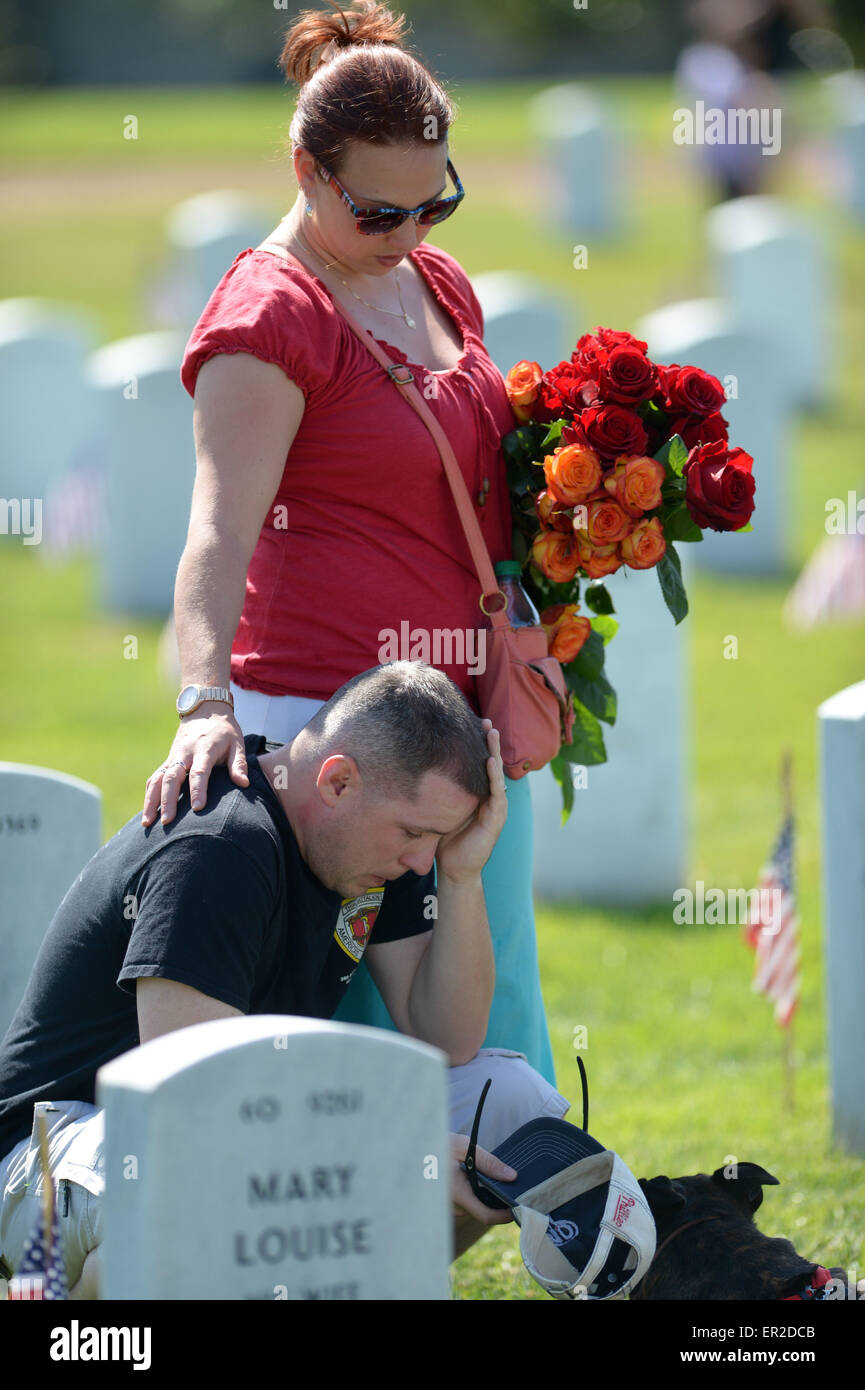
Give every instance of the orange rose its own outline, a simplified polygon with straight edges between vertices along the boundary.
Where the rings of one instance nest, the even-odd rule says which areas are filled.
[[[581,445],[567,445],[557,449],[543,461],[548,490],[564,505],[573,505],[583,502],[598,486],[602,473],[600,458],[593,450]]]
[[[543,373],[539,363],[522,360],[510,369],[505,380],[507,395],[515,415],[522,424],[532,419],[532,407],[538,396]]]
[[[579,604],[558,604],[545,609],[540,616],[541,624],[547,633],[549,654],[564,664],[574,661],[591,633],[591,623],[588,618],[576,616]]]
[[[563,505],[550,491],[546,490],[537,495],[536,501],[536,513],[543,527],[568,533],[572,533],[572,520],[569,512],[563,510]]]
[[[633,524],[633,519],[615,499],[597,500],[589,502],[587,523],[585,533],[593,547],[603,547],[616,544],[624,539],[629,533]]]
[[[634,518],[661,505],[661,488],[666,476],[664,466],[657,460],[642,456],[621,456],[616,460],[614,468],[604,479],[604,485],[618,503]]]
[[[625,564],[634,569],[646,569],[656,565],[665,553],[666,545],[659,517],[652,517],[637,523],[632,532],[621,544],[621,554]]]
[[[574,534],[566,535],[557,531],[549,530],[540,533],[535,539],[531,551],[531,558],[545,576],[553,583],[567,583],[573,579],[579,565],[576,540]]]
[[[622,560],[617,544],[593,548],[584,531],[577,531],[576,536],[579,566],[590,579],[599,579],[615,572],[621,567]]]

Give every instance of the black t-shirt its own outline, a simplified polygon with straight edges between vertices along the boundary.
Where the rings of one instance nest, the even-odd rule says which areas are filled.
[[[97,852],[68,891],[46,933],[21,1003],[0,1046],[0,1159],[31,1131],[34,1101],[75,1098],[95,1104],[95,1074],[103,1064],[139,1044],[135,980],[152,975],[183,983],[250,1014],[287,1014],[329,1018],[338,1006],[373,930],[376,945],[431,930],[428,896],[434,892],[434,871],[422,877],[409,870],[402,878],[349,901],[325,887],[304,862],[290,824],[255,755],[265,751],[265,739],[251,735],[245,739],[250,787],[236,787],[223,765],[212,770],[205,809],[194,814],[184,793],[174,822],[142,827],[139,812]]]

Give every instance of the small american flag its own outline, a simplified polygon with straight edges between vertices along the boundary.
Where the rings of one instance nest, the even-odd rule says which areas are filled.
[[[41,1216],[34,1231],[28,1239],[22,1254],[22,1259],[8,1285],[8,1298],[23,1300],[66,1300],[68,1296],[68,1286],[61,1244],[61,1238],[55,1202],[49,1236],[46,1242],[43,1220]]]
[[[798,1003],[800,980],[798,968],[799,955],[793,879],[794,823],[792,813],[788,811],[770,856],[758,879],[759,905],[758,921],[749,923],[745,932],[746,941],[756,950],[755,972],[752,987],[754,991],[766,994],[775,1004],[775,1019],[782,1028],[789,1024]]]
[[[8,1283],[7,1300],[68,1300],[68,1284],[50,1166],[49,1145],[45,1116],[45,1103],[37,1102],[34,1108],[34,1119],[39,1142],[39,1157],[42,1180],[42,1209],[34,1230],[25,1244],[20,1263]]]

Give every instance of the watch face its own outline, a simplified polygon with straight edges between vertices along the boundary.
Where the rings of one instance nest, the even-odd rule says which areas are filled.
[[[177,709],[181,715],[187,712],[196,704],[198,693],[198,687],[191,685],[184,688],[177,700]]]

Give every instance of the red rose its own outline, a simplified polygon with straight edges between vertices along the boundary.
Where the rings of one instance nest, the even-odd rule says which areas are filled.
[[[594,333],[585,334],[579,339],[570,359],[590,376],[598,380],[613,350],[624,346],[645,355],[647,351],[647,344],[625,331],[616,331],[598,327]]]
[[[699,416],[705,416],[713,414],[721,409],[726,399],[723,387],[717,378],[696,367],[686,366],[680,368],[674,376],[671,370],[667,373],[666,384],[669,403],[668,409],[675,414],[695,414]]]
[[[646,451],[647,434],[642,421],[635,412],[615,404],[587,407],[575,418],[573,426],[566,427],[562,432],[562,443],[585,443],[609,463],[622,455],[644,455]]]
[[[717,412],[706,417],[694,415],[686,415],[670,420],[667,427],[667,438],[678,433],[689,450],[700,444],[706,444],[718,441],[726,442],[728,435],[728,423],[720,413]]]
[[[631,406],[652,396],[655,387],[656,375],[654,364],[636,348],[627,346],[613,348],[600,375],[600,393],[605,400]]]
[[[606,360],[607,354],[594,335],[585,333],[578,341],[575,349],[571,356],[572,363],[587,375],[598,380]]]
[[[533,419],[539,422],[547,422],[564,417],[571,417],[584,408],[585,402],[579,398],[577,394],[586,382],[586,375],[573,362],[561,362],[542,376],[539,393],[534,405]]]
[[[656,364],[659,395],[665,400],[669,400],[671,387],[676,377],[681,370],[681,366],[677,363],[666,365]],[[662,404],[661,399],[658,404]]]
[[[719,531],[736,531],[747,523],[754,509],[755,480],[752,475],[753,458],[740,448],[728,450],[724,442],[720,440],[691,449],[683,468],[683,475],[686,480],[686,505],[692,518],[698,526]]]
[[[606,348],[611,349],[617,346],[624,345],[635,347],[643,353],[647,353],[647,342],[638,339],[628,331],[617,331],[599,327],[596,331],[597,338]]]

